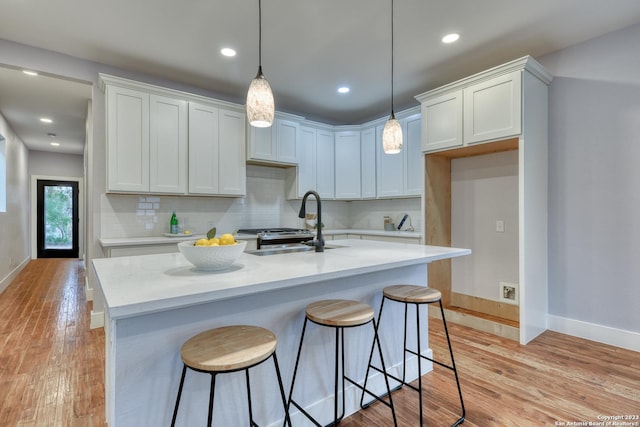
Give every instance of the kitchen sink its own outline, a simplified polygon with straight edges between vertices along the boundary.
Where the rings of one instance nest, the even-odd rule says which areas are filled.
[[[315,247],[307,245],[284,245],[282,246],[271,246],[257,250],[250,250],[245,252],[252,255],[261,256],[274,255],[281,254],[303,252],[315,252]],[[324,249],[333,249],[342,247],[344,246],[338,245],[325,244]]]

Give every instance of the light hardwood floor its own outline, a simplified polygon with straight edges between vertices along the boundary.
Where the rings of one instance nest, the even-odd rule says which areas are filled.
[[[0,296],[0,426],[82,427],[104,427],[104,335],[102,329],[89,330],[89,308],[84,297],[82,264],[76,260],[43,259],[32,261]],[[572,422],[597,423],[602,416],[640,416],[640,353],[625,350],[547,331],[527,346],[462,326],[449,324],[467,410],[465,426],[554,426]],[[423,378],[429,390],[425,404],[426,424],[432,426],[449,426],[457,417],[457,393],[451,372],[437,367]],[[344,427],[391,426],[389,411],[384,405],[377,404],[342,421]],[[400,426],[418,426],[417,393],[404,389],[394,393]],[[438,320],[430,319],[430,341],[437,357],[446,358],[446,344],[441,324]],[[628,421],[640,427],[640,419]]]

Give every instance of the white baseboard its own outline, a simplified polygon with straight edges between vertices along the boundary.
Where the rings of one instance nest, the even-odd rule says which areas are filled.
[[[10,271],[8,275],[0,281],[0,293],[2,293],[17,276],[26,266],[31,259],[30,257],[27,257],[11,271]]]
[[[548,328],[554,331],[598,342],[640,352],[640,333],[605,326],[562,317],[555,316],[548,314]]]
[[[89,281],[87,277],[85,277],[85,294],[87,301],[93,301],[93,288],[90,287],[90,285]]]
[[[90,329],[94,329],[102,327],[104,327],[104,313],[103,311],[99,312],[94,312],[92,309],[91,314]]]

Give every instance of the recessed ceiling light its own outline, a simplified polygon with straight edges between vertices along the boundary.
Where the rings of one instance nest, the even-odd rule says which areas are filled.
[[[50,145],[53,146],[60,146],[60,143],[56,142],[51,142]]]
[[[345,94],[350,92],[350,88],[346,86],[342,86],[337,89],[338,93]]]
[[[234,49],[230,48],[224,48],[220,51],[222,55],[229,57],[233,57],[236,55],[236,51]]]
[[[446,35],[442,38],[442,42],[447,44],[455,42],[460,38],[460,35],[457,33],[451,33]]]
[[[53,122],[52,119],[48,118],[43,118],[45,117],[41,118],[40,117],[40,121],[44,123],[51,123]]]
[[[29,70],[23,70],[22,72],[27,75],[32,76],[37,76],[38,74],[37,72]]]

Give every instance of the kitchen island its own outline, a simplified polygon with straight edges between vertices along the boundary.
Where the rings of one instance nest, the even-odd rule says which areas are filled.
[[[261,256],[243,253],[230,269],[219,272],[199,272],[179,253],[98,259],[93,262],[106,305],[105,335],[106,349],[105,392],[107,421],[110,427],[170,425],[181,369],[180,346],[190,337],[206,329],[231,324],[246,324],[262,326],[272,330],[278,338],[277,351],[286,391],[289,387],[306,304],[319,299],[336,298],[355,299],[371,304],[377,309],[382,287],[396,283],[426,284],[428,262],[471,254],[469,249],[462,249],[357,240],[335,240],[330,243],[335,247],[322,253],[308,252]],[[296,392],[297,400],[307,405],[310,413],[321,416],[332,412],[333,331],[313,326],[308,332],[301,370]],[[213,425],[247,425],[246,395],[242,373],[218,376]],[[272,366],[265,364],[252,369],[252,389],[255,417],[261,425],[279,425],[283,416]],[[206,419],[209,384],[209,376],[190,372],[187,376],[177,426],[202,425]],[[402,359],[401,342],[402,309],[391,306],[385,315],[380,333],[387,365],[396,370]],[[347,331],[347,371],[359,380],[363,380],[372,334],[371,327]],[[359,394],[354,387],[347,390],[347,415],[358,409]],[[372,382],[374,388],[381,388],[379,374]],[[295,425],[307,425],[298,418],[292,414]],[[426,337],[422,348],[429,349]],[[414,369],[409,378],[418,376]]]

